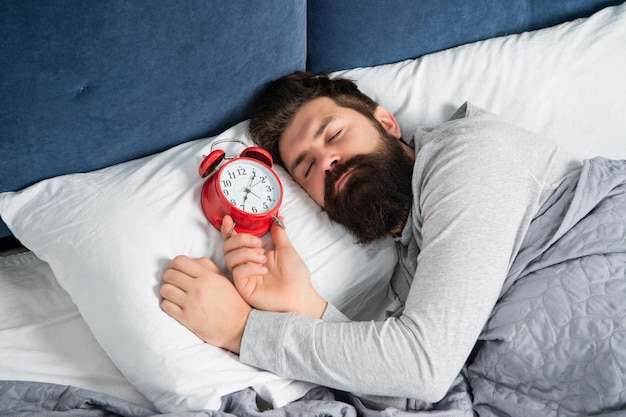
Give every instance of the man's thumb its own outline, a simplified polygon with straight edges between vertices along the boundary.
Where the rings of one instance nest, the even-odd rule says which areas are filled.
[[[292,246],[292,245],[287,235],[286,231],[284,227],[284,217],[278,217],[279,222],[276,221],[275,220],[270,229],[270,233],[275,247],[277,248],[287,246]]]

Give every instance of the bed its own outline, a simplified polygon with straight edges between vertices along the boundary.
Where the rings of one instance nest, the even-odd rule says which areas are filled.
[[[604,0],[531,1],[409,1],[308,0],[251,2],[165,1],[140,2],[67,0],[46,2],[8,0],[3,3],[0,92],[0,218],[0,415],[86,415],[92,416],[365,415],[458,416],[469,415],[622,415],[626,409],[626,389],[618,379],[603,379],[585,369],[575,373],[578,402],[590,390],[600,393],[601,405],[589,401],[585,410],[551,402],[548,390],[501,392],[488,366],[455,384],[441,403],[415,405],[414,410],[376,409],[352,394],[287,379],[241,364],[235,355],[206,344],[159,309],[158,288],[166,263],[177,254],[212,257],[223,268],[219,233],[208,224],[200,208],[198,165],[216,142],[233,155],[250,143],[246,133],[248,111],[265,82],[300,69],[348,77],[396,116],[406,136],[420,126],[434,126],[450,117],[467,100],[565,147],[581,160],[598,157],[626,160],[626,83],[622,74],[626,64],[626,3]],[[317,290],[352,319],[379,319],[397,255],[391,240],[359,248],[280,168],[276,168],[286,191],[281,213],[289,223],[288,234],[310,267]],[[582,325],[581,343],[602,338],[613,344],[615,376],[626,374],[626,312],[619,301],[600,329]],[[526,316],[515,301],[498,305],[499,331],[490,326],[484,333],[504,331],[506,318]],[[596,283],[622,301],[626,280]],[[626,235],[623,222],[616,230],[617,242]],[[559,299],[564,310],[575,302]]]

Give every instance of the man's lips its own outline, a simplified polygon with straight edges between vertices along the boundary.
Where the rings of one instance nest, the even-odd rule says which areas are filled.
[[[341,175],[337,181],[335,183],[335,187],[337,191],[341,191],[342,189],[345,185],[349,177],[352,173],[353,169],[348,169],[345,173]]]

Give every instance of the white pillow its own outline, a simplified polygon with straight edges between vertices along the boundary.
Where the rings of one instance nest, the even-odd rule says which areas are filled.
[[[604,9],[590,17],[533,32],[491,39],[458,47],[412,60],[370,68],[362,68],[334,73],[357,81],[361,89],[395,114],[401,126],[405,137],[410,137],[417,126],[433,126],[449,118],[460,104],[469,101],[496,114],[502,119],[539,134],[562,146],[580,159],[601,156],[616,159],[626,159],[626,83],[624,79],[626,64],[626,4]]]
[[[215,138],[186,143],[156,155],[89,173],[67,175],[43,181],[20,192],[0,194],[0,214],[16,237],[40,258],[48,263],[62,286],[70,295],[101,346],[129,381],[162,412],[220,408],[221,396],[251,386],[277,407],[298,398],[311,388],[310,384],[283,379],[240,363],[237,356],[204,343],[180,324],[161,311],[158,292],[164,270],[170,259],[181,253],[194,257],[208,256],[224,269],[220,233],[207,222],[201,209],[199,196],[203,181],[197,173],[203,155],[210,153],[213,140],[232,138],[246,141],[246,123],[241,123]],[[343,229],[330,223],[325,213],[277,166],[285,191],[281,213],[285,218],[288,235],[311,269],[313,282],[321,295],[350,315],[369,315],[386,295],[388,283],[397,259],[394,244],[390,241],[366,248],[358,247]],[[220,145],[231,154],[238,154],[244,146],[227,143]],[[265,243],[271,242],[266,234]]]

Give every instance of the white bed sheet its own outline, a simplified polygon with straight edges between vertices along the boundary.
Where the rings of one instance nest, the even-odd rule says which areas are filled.
[[[0,257],[0,380],[27,380],[65,384],[107,393],[152,409],[153,405],[132,386],[114,365],[95,339],[70,297],[59,285],[47,264],[38,259],[31,251]]]

